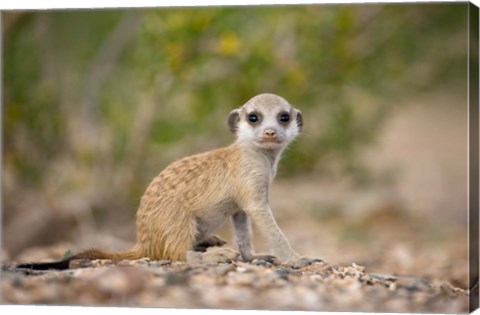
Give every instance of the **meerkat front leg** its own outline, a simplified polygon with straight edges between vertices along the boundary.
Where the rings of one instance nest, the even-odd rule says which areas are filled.
[[[244,211],[241,210],[232,215],[232,220],[234,235],[234,239],[243,260],[248,261],[253,260],[253,254],[251,238],[252,238],[251,224],[250,219]]]
[[[235,242],[237,246],[240,253],[241,258],[245,261],[253,261],[254,259],[263,260],[275,264],[280,264],[279,260],[273,255],[259,255],[253,253],[252,242],[252,231],[251,222],[250,218],[245,211],[240,210],[232,216],[232,220],[234,233]]]
[[[301,257],[295,252],[294,252],[285,236],[276,222],[272,214],[269,205],[261,207],[252,207],[248,212],[252,217],[253,220],[267,240],[269,247],[273,250],[273,254],[279,258],[283,263],[290,264],[296,263]]]
[[[276,222],[272,214],[271,208],[267,204],[262,206],[258,205],[252,205],[247,212],[252,218],[254,222],[259,228],[263,235],[267,240],[270,247],[273,251],[273,254],[283,263],[291,266],[294,268],[301,268],[316,262],[320,262],[323,260],[306,257],[302,257],[291,248],[287,239]]]

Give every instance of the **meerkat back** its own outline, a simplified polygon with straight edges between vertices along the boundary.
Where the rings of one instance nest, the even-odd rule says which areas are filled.
[[[201,242],[208,235],[203,235],[200,227],[201,221],[223,221],[223,217],[215,215],[220,209],[227,211],[231,198],[229,191],[229,180],[232,176],[230,163],[236,153],[231,148],[227,147],[187,157],[174,162],[168,166],[150,183],[141,199],[140,206],[137,213],[137,241],[141,244],[146,256],[164,259],[184,260],[188,250],[192,249],[195,243]],[[224,222],[217,222],[217,226]],[[204,234],[211,231],[203,231]]]

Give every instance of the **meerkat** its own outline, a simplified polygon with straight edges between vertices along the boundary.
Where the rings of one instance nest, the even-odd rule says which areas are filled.
[[[151,181],[141,199],[136,218],[137,243],[130,249],[122,252],[108,252],[96,249],[90,249],[58,262],[50,263],[23,264],[19,267],[36,269],[67,268],[72,259],[111,259],[116,260],[149,258],[153,260],[163,259],[185,261],[190,251],[198,251],[206,261],[220,262],[235,259],[239,256],[245,261],[251,261],[255,259],[273,259],[280,263],[299,268],[320,260],[301,256],[294,251],[276,222],[269,204],[269,191],[282,153],[303,129],[303,121],[301,111],[293,107],[283,97],[267,93],[254,96],[242,106],[230,112],[228,119],[229,130],[236,135],[236,141],[229,146],[183,158],[170,164]],[[226,248],[222,248],[206,251],[210,246],[222,246],[226,242],[211,233],[229,218],[233,222],[234,239],[239,252]],[[257,255],[253,253],[251,220],[253,221],[266,239],[273,255]]]

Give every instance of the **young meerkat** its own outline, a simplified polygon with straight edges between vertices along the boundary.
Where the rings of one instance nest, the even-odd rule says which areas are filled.
[[[226,147],[183,158],[170,164],[151,181],[141,199],[136,218],[137,242],[131,249],[123,252],[108,252],[96,249],[87,250],[61,261],[52,263],[24,264],[18,267],[39,269],[58,268],[68,268],[70,261],[74,259],[138,259],[147,257],[153,260],[186,260],[191,250],[203,251],[201,258],[210,262],[220,262],[237,259],[238,253],[228,248],[221,248],[205,251],[208,246],[222,246],[225,242],[211,233],[229,218],[232,220],[235,240],[241,258],[245,261],[256,259],[269,259],[299,268],[320,260],[299,256],[290,246],[288,241],[275,221],[269,203],[269,192],[272,181],[276,174],[281,154],[290,142],[302,131],[303,123],[301,112],[288,103],[284,98],[273,94],[261,94],[252,98],[239,108],[232,111],[228,117],[228,125],[231,132],[235,133],[237,138],[234,143]],[[253,221],[267,240],[273,255],[254,255],[252,247],[251,221]]]

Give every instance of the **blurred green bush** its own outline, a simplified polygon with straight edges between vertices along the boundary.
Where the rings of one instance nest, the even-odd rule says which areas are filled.
[[[358,150],[374,142],[384,120],[403,99],[450,85],[466,86],[467,3],[422,4],[317,5],[143,9],[129,10],[36,11],[12,11],[3,14],[3,160],[5,189],[12,193],[24,189],[40,189],[54,196],[69,191],[92,190],[135,205],[147,181],[175,158],[231,143],[233,136],[228,135],[225,120],[230,110],[262,91],[280,94],[305,113],[305,132],[286,154],[280,168],[280,177],[295,174],[329,174],[333,168],[341,174],[364,180],[369,174],[355,158]]]

